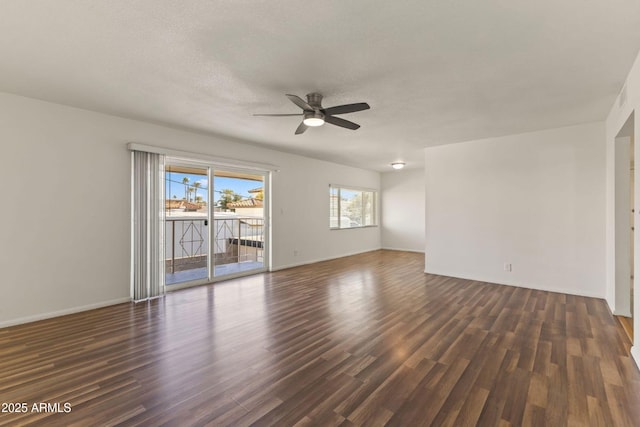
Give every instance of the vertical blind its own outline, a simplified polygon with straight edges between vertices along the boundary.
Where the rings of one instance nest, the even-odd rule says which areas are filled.
[[[133,219],[132,232],[133,236],[132,259],[132,297],[134,301],[141,301],[160,296],[165,293],[164,254],[164,208],[163,204],[164,196],[164,171],[165,155],[140,151],[132,151],[133,162],[132,197],[132,209]]]

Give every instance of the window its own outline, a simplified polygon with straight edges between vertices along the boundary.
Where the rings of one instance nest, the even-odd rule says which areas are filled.
[[[331,229],[340,229],[373,226],[377,225],[376,210],[376,200],[377,192],[373,190],[366,190],[349,188],[330,185],[330,202],[329,223]]]

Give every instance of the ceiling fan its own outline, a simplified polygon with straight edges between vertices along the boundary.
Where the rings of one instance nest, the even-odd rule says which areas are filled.
[[[326,122],[334,125],[353,130],[359,129],[360,125],[344,119],[335,116],[333,115],[350,113],[369,109],[371,107],[366,103],[358,103],[336,106],[327,108],[323,108],[321,104],[322,100],[322,95],[318,93],[311,93],[306,95],[307,101],[295,95],[287,94],[286,96],[295,104],[303,110],[303,113],[293,114],[254,114],[254,116],[303,116],[303,121],[298,127],[295,132],[296,135],[304,133],[308,127],[315,127],[323,125]]]

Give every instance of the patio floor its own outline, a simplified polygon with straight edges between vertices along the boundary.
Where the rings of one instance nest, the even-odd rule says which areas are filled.
[[[203,267],[170,273],[166,273],[165,278],[165,285],[171,285],[191,281],[205,279],[207,278],[207,267]],[[254,261],[248,261],[244,262],[218,265],[214,266],[214,277],[220,277],[263,268],[263,263]]]

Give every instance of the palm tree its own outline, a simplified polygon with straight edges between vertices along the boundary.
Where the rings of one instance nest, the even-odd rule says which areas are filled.
[[[193,187],[194,189],[194,200],[197,199],[197,191],[201,186],[201,182],[197,181],[198,182],[195,182]]]
[[[188,202],[192,201],[191,194],[196,190],[192,187],[189,187],[188,190],[188,196],[187,200]]]
[[[188,200],[188,191],[189,185],[188,187],[189,182],[189,178],[188,177],[184,177],[182,181],[185,187],[185,200],[189,201]]]

